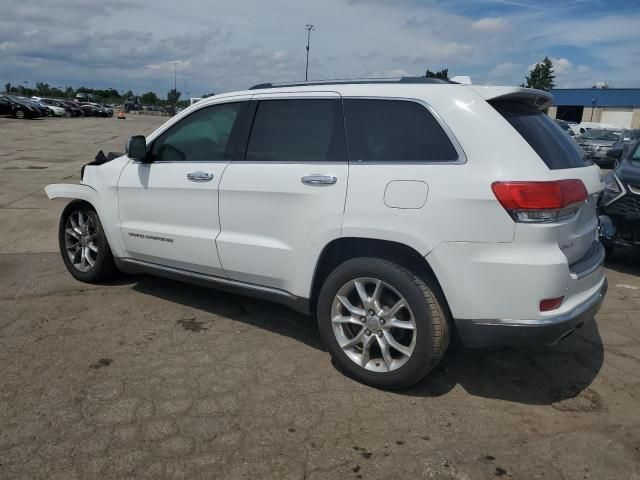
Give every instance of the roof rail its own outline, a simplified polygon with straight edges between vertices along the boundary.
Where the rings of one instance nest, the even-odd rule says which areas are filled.
[[[249,88],[251,90],[273,88],[305,86],[336,85],[337,84],[390,84],[394,83],[411,84],[447,84],[458,83],[449,80],[433,78],[419,77],[397,77],[395,78],[341,79],[331,80],[324,80],[300,82],[266,83],[257,84]]]

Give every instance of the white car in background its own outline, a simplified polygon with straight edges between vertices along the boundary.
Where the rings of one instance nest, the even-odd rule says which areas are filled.
[[[66,109],[55,104],[51,104],[39,97],[31,97],[31,100],[36,102],[41,105],[51,110],[52,111],[54,116],[66,116]]]
[[[576,136],[580,135],[591,129],[597,128],[598,129],[613,129],[617,128],[612,125],[594,122],[582,122],[578,124],[571,124],[570,127],[574,132]]]
[[[80,184],[47,185],[48,198],[72,198],[59,220],[59,244],[64,263],[76,280],[101,282],[117,271],[144,272],[278,301],[316,317],[323,342],[341,369],[361,382],[387,389],[412,385],[434,368],[446,351],[454,329],[466,346],[554,344],[593,318],[608,288],[603,268],[604,250],[597,237],[596,201],[602,188],[598,167],[585,159],[578,145],[542,111],[552,103],[551,94],[533,89],[467,85],[425,78],[406,78],[398,80],[323,82],[256,86],[252,89],[204,98],[166,122],[148,137],[130,137],[126,155],[111,159],[103,156],[83,168]]]

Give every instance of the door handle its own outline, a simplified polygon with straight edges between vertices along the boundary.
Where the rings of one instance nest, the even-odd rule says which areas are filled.
[[[211,181],[214,177],[213,173],[208,173],[200,171],[196,171],[198,172],[192,172],[187,174],[187,179],[193,181],[200,182],[204,182]]]
[[[312,174],[312,175],[303,176],[301,179],[302,183],[306,185],[331,185],[337,183],[337,177],[329,175]]]

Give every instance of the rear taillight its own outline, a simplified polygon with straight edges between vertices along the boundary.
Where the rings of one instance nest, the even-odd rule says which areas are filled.
[[[516,222],[537,223],[547,223],[561,221],[574,215],[579,209],[588,196],[584,183],[579,179],[533,182],[519,181],[496,182],[492,183],[492,190],[500,203]]]

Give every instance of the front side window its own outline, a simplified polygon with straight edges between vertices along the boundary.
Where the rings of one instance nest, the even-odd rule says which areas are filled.
[[[171,127],[153,142],[151,153],[155,161],[206,161],[227,160],[231,158],[230,138],[232,130],[241,107],[241,102],[216,105],[198,110]]]
[[[285,162],[346,161],[346,150],[343,124],[339,99],[290,99],[286,100],[266,100],[258,103],[248,144],[245,159],[249,161]]]
[[[429,111],[423,106],[413,101],[376,99],[344,99],[344,107],[350,160],[361,161],[431,162],[448,162],[458,160],[458,153],[443,128]]]

